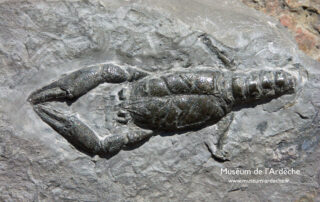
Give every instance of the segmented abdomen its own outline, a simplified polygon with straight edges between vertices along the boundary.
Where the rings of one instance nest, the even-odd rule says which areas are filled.
[[[282,70],[276,71],[256,71],[249,74],[235,74],[232,79],[232,92],[234,100],[235,100],[235,104],[245,103],[249,103],[265,99],[275,98],[285,94],[289,94],[295,92],[296,82],[296,78],[289,73]]]
[[[247,103],[249,104],[259,100],[278,97],[285,94],[294,92],[295,84],[295,78],[289,73],[282,71],[258,71],[247,74],[239,73],[216,71],[201,71],[197,72],[177,72],[169,74],[165,74],[152,77],[148,77],[134,84],[131,90],[130,100],[128,109],[135,123],[140,126],[152,129],[167,130],[174,130],[197,126],[202,126],[220,119],[232,110],[232,107]]]
[[[180,95],[213,95],[220,94],[231,87],[231,74],[225,73],[218,71],[199,71],[197,72],[178,72],[151,77],[148,77],[138,82],[133,86],[131,94],[131,98],[150,97],[158,97]]]

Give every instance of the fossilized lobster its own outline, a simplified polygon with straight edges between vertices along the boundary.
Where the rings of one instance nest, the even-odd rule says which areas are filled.
[[[248,73],[238,73],[234,72],[200,68],[190,70],[174,71],[155,74],[130,66],[120,66],[109,63],[82,68],[36,91],[30,95],[29,100],[33,105],[36,112],[43,120],[75,146],[79,147],[92,154],[117,152],[125,146],[139,142],[150,137],[157,131],[177,131],[193,129],[212,124],[218,121],[235,107],[272,99],[295,91],[296,79],[293,75],[283,70],[257,71],[252,71]],[[107,136],[103,139],[98,136],[86,125],[75,116],[69,115],[45,105],[44,102],[55,101],[63,101],[75,99],[83,95],[103,82],[114,83],[130,82],[129,90],[119,92],[119,99],[123,100],[122,110],[118,112],[119,122],[125,123],[129,122],[136,125],[135,129],[125,134],[115,134]]]

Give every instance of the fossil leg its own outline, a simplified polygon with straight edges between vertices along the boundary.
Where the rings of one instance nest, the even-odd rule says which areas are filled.
[[[55,100],[62,101],[76,99],[86,93],[100,84],[105,82],[110,83],[116,83],[129,82],[137,80],[149,74],[133,67],[126,66],[122,67],[116,65],[110,64],[97,64],[99,65],[90,66],[71,73],[56,81],[36,91],[30,95],[28,99],[32,104],[36,104]]]
[[[34,109],[41,119],[49,125],[55,130],[59,133],[72,144],[76,147],[91,154],[110,153],[117,152],[127,145],[140,142],[142,140],[152,136],[152,131],[142,130],[132,131],[126,134],[114,135],[107,136],[103,139],[98,137],[87,125],[80,120],[74,115],[63,113],[59,111],[48,106],[42,104],[34,105]]]
[[[203,34],[199,37],[201,37],[203,43],[208,47],[210,51],[217,55],[218,59],[220,59],[223,64],[230,68],[236,65],[235,64],[233,53],[235,51],[231,48],[226,46],[222,43],[213,37],[206,34]]]

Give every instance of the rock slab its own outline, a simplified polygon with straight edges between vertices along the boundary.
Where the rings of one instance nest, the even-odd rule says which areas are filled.
[[[163,0],[117,1],[113,0],[49,1],[1,1],[0,6],[0,191],[0,201],[289,201],[319,201],[320,175],[320,119],[319,115],[320,99],[320,64],[301,53],[285,28],[273,19],[246,7],[236,0],[221,1],[217,0]],[[152,72],[167,71],[177,68],[191,69],[197,66],[212,66],[225,68],[215,53],[204,46],[198,36],[204,33],[209,34],[231,49],[236,65],[228,68],[232,71],[246,71],[277,68],[295,70],[301,79],[299,87],[294,95],[287,95],[260,105],[243,108],[233,112],[218,123],[200,130],[177,134],[154,136],[147,142],[133,149],[125,150],[109,158],[91,157],[77,150],[39,118],[26,100],[30,93],[68,73],[88,65],[109,61],[124,65],[129,64]],[[115,97],[123,85],[103,84],[82,97],[70,106],[60,103],[53,103],[58,107],[77,113],[101,136],[116,132],[118,126],[105,115],[114,109]],[[269,173],[262,175],[240,175],[223,173],[225,169],[242,171],[259,169],[264,171],[270,168],[275,170],[288,169],[300,170],[301,174],[283,175]],[[286,183],[232,183],[228,180],[238,180],[282,179]]]

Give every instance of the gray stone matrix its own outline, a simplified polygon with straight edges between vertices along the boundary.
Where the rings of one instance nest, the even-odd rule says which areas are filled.
[[[300,200],[319,201],[320,152],[319,143],[320,70],[319,63],[302,54],[286,30],[273,19],[246,7],[236,0],[221,1],[217,0],[140,0],[120,1],[116,0],[62,1],[1,1],[0,6],[0,192],[0,201],[289,201]],[[157,134],[122,148],[116,155],[93,155],[77,147],[80,143],[71,144],[61,134],[71,135],[93,131],[96,138],[100,140],[109,138],[113,135],[129,134],[133,139],[147,134],[151,130]],[[162,119],[159,108],[166,100],[166,94],[176,98],[184,94],[181,98],[186,107],[205,101],[207,97],[224,98],[200,110],[189,110],[201,115],[192,117],[190,122],[183,118]],[[90,79],[84,81],[95,85],[69,89],[77,81],[69,78],[71,74],[96,64],[110,64],[124,68],[129,67],[140,71],[135,74],[127,69],[113,77],[103,73],[101,78],[117,81],[100,83]],[[267,168],[275,170],[288,169],[300,170],[300,175],[260,175],[232,176],[221,173],[221,169],[262,170]],[[195,75],[189,87],[175,84],[163,87],[160,95],[150,96],[153,92],[144,97],[138,87],[146,81],[146,86],[175,78],[174,83]],[[151,99],[156,105],[148,120],[132,115],[152,106],[132,108],[130,116],[122,111],[137,100]],[[216,89],[207,89],[208,85],[204,85],[200,93],[195,93],[198,79],[211,78],[212,72],[220,78]],[[50,117],[63,122],[65,117],[75,117],[67,119],[79,127],[67,131],[54,121],[56,128],[49,124]],[[204,112],[216,112],[221,111],[214,121],[195,128],[193,123],[201,123]],[[290,181],[287,183],[229,183],[237,179],[259,180],[264,179]],[[269,96],[271,91],[263,90],[264,75],[274,86],[272,99],[255,99]],[[210,95],[211,90],[218,92],[233,92],[222,95]],[[245,83],[246,88],[235,90],[238,83]],[[42,87],[52,85],[45,93],[41,93]],[[277,82],[285,88],[275,88]],[[220,89],[234,89],[229,91],[220,91]],[[28,102],[29,95],[35,96]],[[157,130],[166,127],[171,130]],[[177,128],[181,126],[187,126],[181,130]],[[232,105],[224,104],[231,100]],[[209,106],[218,106],[215,110]]]

